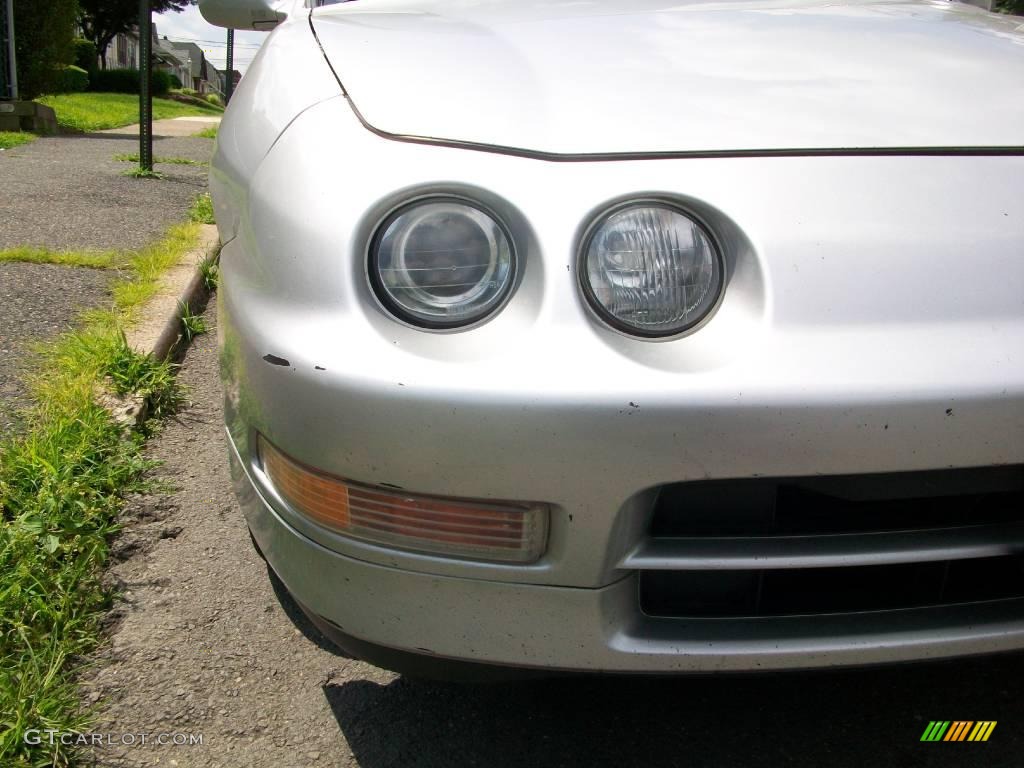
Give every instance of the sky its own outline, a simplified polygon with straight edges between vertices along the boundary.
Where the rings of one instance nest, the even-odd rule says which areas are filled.
[[[191,6],[181,13],[170,12],[154,15],[154,24],[161,39],[165,36],[176,42],[194,42],[202,48],[207,58],[220,70],[225,69],[227,30],[208,24],[195,6]],[[267,34],[263,32],[236,30],[235,35],[234,68],[244,74],[247,68]]]

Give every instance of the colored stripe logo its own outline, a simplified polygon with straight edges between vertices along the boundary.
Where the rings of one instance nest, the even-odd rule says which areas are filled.
[[[932,742],[941,741],[953,742],[974,741],[988,741],[998,721],[930,721],[919,741],[928,741]]]

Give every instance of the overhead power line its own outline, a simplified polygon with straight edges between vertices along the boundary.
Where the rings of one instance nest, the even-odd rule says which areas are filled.
[[[170,36],[165,36],[170,42],[185,42],[210,45],[226,46],[226,41],[218,41],[193,38]],[[262,44],[239,42],[235,41],[235,47],[243,47],[260,48]]]

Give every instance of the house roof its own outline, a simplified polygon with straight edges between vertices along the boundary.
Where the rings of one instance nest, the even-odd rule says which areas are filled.
[[[165,41],[161,41],[179,52],[179,58],[184,55],[183,61],[191,60],[191,73],[192,77],[205,77],[205,56],[201,48],[194,43],[163,40]]]
[[[154,54],[163,61],[180,66],[185,66],[189,58],[181,51],[173,47],[166,39],[156,41],[154,48]]]

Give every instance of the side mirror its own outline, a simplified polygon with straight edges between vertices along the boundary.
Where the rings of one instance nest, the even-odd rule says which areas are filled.
[[[262,31],[270,31],[286,18],[287,14],[278,8],[287,5],[287,0],[199,0],[199,7],[201,14],[210,24],[231,29],[244,29]]]

